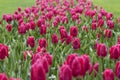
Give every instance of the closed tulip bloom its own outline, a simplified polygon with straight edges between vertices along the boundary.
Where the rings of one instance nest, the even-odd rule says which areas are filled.
[[[41,61],[43,65],[43,67],[46,73],[48,73],[49,69],[49,65],[46,57],[42,57]]]
[[[70,26],[70,34],[72,37],[76,37],[78,34],[78,28],[76,26],[72,26],[71,28]]]
[[[113,16],[113,14],[111,13],[107,13],[106,18],[107,20],[111,20]]]
[[[6,58],[6,56],[7,58],[9,54],[8,53],[8,46],[4,45],[5,44],[0,44],[0,60],[2,60]]]
[[[12,15],[10,14],[5,14],[7,15],[3,15],[3,20],[6,20],[7,23],[11,23],[13,19]]]
[[[112,20],[108,20],[107,22],[107,26],[111,29],[115,28],[114,27],[114,22]]]
[[[29,45],[32,49],[35,45],[35,41],[34,36],[29,36],[27,40],[27,45]]]
[[[104,25],[104,21],[105,20],[101,19],[99,20],[98,21],[98,27],[102,27]]]
[[[41,60],[38,59],[32,66],[31,69],[31,73],[30,71],[31,75],[31,80],[46,80],[46,75],[45,70],[42,63],[41,64]]]
[[[60,68],[59,73],[59,80],[72,80],[72,71],[68,65],[64,65]]]
[[[18,7],[18,11],[21,12],[22,11],[21,7]]]
[[[73,49],[79,49],[80,47],[80,42],[79,38],[74,38],[72,43]]]
[[[72,36],[68,35],[66,39],[66,44],[70,44],[72,41]]]
[[[62,29],[61,27],[60,31],[60,35],[62,39],[65,38],[67,38],[68,35],[66,29]]]
[[[115,76],[119,78],[120,80],[120,61],[116,63],[115,70]]]
[[[41,18],[42,19],[39,19],[37,23],[38,27],[42,27],[40,26],[45,24],[45,19]]]
[[[95,78],[96,76],[99,71],[99,63],[95,63],[93,67],[94,73]]]
[[[32,55],[32,62],[31,60],[32,64],[33,65],[38,59],[42,59],[42,55],[40,53],[36,53]]]
[[[29,30],[31,26],[30,23],[26,23],[25,26],[26,26],[26,30]]]
[[[8,78],[6,74],[4,73],[0,73],[0,80],[8,80]]]
[[[19,35],[20,34],[25,34],[26,33],[26,29],[25,25],[21,24],[18,28]]]
[[[119,58],[120,54],[119,47],[118,48],[115,44],[115,46],[110,47],[110,57],[111,59],[115,59],[115,60]]]
[[[46,34],[47,27],[46,26],[46,25],[42,25],[39,27],[40,31],[41,36],[42,35]]]
[[[107,48],[105,44],[103,44],[101,43],[97,45],[97,55],[100,57],[105,57],[107,54]]]
[[[52,43],[54,44],[58,43],[58,36],[55,34],[53,34],[52,37]]]
[[[86,57],[82,55],[83,56],[81,56],[77,59],[79,59],[79,62],[81,66],[80,76],[83,77],[85,76],[87,69],[89,65],[89,61],[87,64],[87,58]]]
[[[108,29],[106,29],[104,33],[105,33],[105,37],[110,38],[112,37],[112,30]]]
[[[46,48],[47,46],[47,42],[45,38],[41,38],[40,40],[39,38],[39,45],[42,49],[43,47]]]
[[[90,67],[90,63],[91,65],[90,60],[90,59],[89,55],[85,54],[81,55],[82,59],[83,57],[85,61],[85,70],[88,71]]]
[[[47,59],[49,66],[52,65],[52,61],[53,59],[52,55],[49,54],[51,53],[46,52],[42,55]]]
[[[82,65],[84,64],[80,64],[79,59],[77,56],[73,61],[72,64],[72,69],[71,67],[72,71],[72,75],[75,77],[79,77],[82,71]]]
[[[112,70],[113,69],[105,69],[103,73],[103,80],[114,80],[114,74]]]
[[[73,53],[69,55],[68,55],[66,59],[67,64],[71,67],[69,68],[72,68],[72,63],[75,58],[79,56],[78,55],[77,53]]]
[[[97,26],[97,23],[95,22],[93,22],[91,26],[92,30],[96,30]]]
[[[31,30],[35,30],[36,26],[35,22],[34,21],[30,21],[30,28]]]
[[[6,28],[8,32],[11,32],[12,28],[12,25],[11,24],[7,24]]]

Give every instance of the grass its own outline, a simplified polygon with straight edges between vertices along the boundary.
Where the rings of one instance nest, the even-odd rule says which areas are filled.
[[[25,8],[31,6],[35,4],[35,0],[0,0],[0,16],[1,18],[3,14],[12,13],[18,8],[16,7],[20,7]],[[93,0],[94,4],[99,5],[97,6],[102,6],[104,8],[108,11],[113,13],[115,16],[116,17],[120,17],[120,0]]]
[[[0,0],[0,18],[1,18],[3,14],[14,13],[15,9],[16,11],[18,7],[21,7],[23,9],[27,7],[31,6],[35,4],[35,0]]]
[[[101,6],[106,10],[113,13],[115,17],[120,17],[120,0],[93,0],[93,3],[99,5],[97,6]]]

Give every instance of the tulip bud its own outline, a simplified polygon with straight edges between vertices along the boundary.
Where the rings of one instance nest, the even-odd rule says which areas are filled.
[[[99,70],[99,63],[95,63],[93,67],[94,73],[95,78]]]
[[[112,34],[112,31],[110,29],[106,29],[105,32],[105,37],[110,38],[111,38]]]
[[[72,68],[72,63],[75,58],[79,56],[78,55],[77,53],[73,53],[69,55],[68,55],[66,59],[67,64],[71,67],[69,68]]]
[[[85,70],[88,71],[90,67],[90,59],[89,55],[85,54],[81,55],[81,58],[82,56],[85,60]]]
[[[6,74],[4,73],[0,73],[0,80],[8,80],[8,78]]]
[[[31,30],[35,30],[36,26],[35,22],[34,21],[30,21],[30,28]]]
[[[63,29],[61,26],[60,31],[60,35],[62,39],[65,38],[67,38],[68,35],[66,29]]]
[[[97,55],[100,57],[105,57],[107,54],[107,49],[105,44],[104,44],[101,43],[97,45]]]
[[[115,70],[115,76],[119,78],[120,80],[120,61],[116,63]]]
[[[41,61],[41,60],[38,59],[32,66],[31,69],[31,80],[46,80],[46,77],[45,70]]]
[[[12,28],[12,25],[10,24],[9,23],[6,27],[7,31],[10,32],[11,32]]]
[[[60,68],[59,73],[59,80],[72,80],[72,72],[69,66],[68,65],[64,65]]]
[[[35,45],[35,41],[34,36],[29,36],[27,40],[27,45],[29,45],[32,49]]]
[[[103,73],[103,80],[114,80],[114,74],[112,70],[113,69],[105,69],[105,71]]]
[[[6,45],[2,44],[0,44],[0,60],[2,60],[6,58],[6,56],[7,58],[9,54],[8,53],[8,47]]]
[[[47,46],[47,42],[45,38],[41,38],[43,39],[39,39],[39,45],[42,49],[43,47],[46,48]]]
[[[40,31],[41,36],[42,35],[46,34],[46,29],[47,29],[46,25],[42,25],[39,27]]]
[[[76,26],[72,26],[71,28],[70,26],[70,34],[72,37],[76,37],[78,34],[78,28]]]
[[[104,25],[104,21],[105,20],[101,19],[99,20],[98,21],[98,27],[102,27]]]
[[[75,49],[79,49],[80,47],[80,42],[79,38],[74,38],[72,44],[73,48]]]
[[[82,71],[82,65],[84,65],[79,62],[79,58],[77,57],[73,60],[72,65],[72,69],[71,67],[72,71],[72,75],[75,77],[79,77]]]
[[[58,43],[58,36],[55,34],[53,34],[52,37],[52,43],[54,44]]]
[[[68,35],[66,39],[66,44],[70,44],[72,41],[72,36]]]
[[[110,57],[111,59],[115,59],[115,60],[119,58],[120,54],[120,52],[119,48],[115,45],[115,46],[110,47]]]
[[[21,24],[18,28],[19,35],[20,34],[25,34],[26,32],[26,28],[24,24]]]
[[[92,30],[96,30],[97,26],[97,23],[96,22],[92,23],[92,27],[91,25],[92,29]]]
[[[51,64],[52,66],[52,55],[51,55],[47,52],[46,52],[43,54],[44,58],[45,56],[48,62],[50,66]]]
[[[19,7],[18,6],[18,10],[20,13],[22,9]]]
[[[114,22],[112,20],[108,20],[107,22],[107,26],[111,29],[115,28],[114,27]]]

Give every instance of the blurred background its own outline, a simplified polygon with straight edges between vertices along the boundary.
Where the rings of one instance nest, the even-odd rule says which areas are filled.
[[[0,16],[1,18],[2,14],[7,13],[13,13],[17,8],[18,7],[22,7],[23,10],[25,8],[31,6],[34,4],[35,4],[35,0],[0,0]],[[115,16],[115,17],[119,17],[120,13],[120,0],[92,0],[94,4],[94,5],[98,5],[100,7],[101,6],[106,10],[113,13]]]
[[[93,3],[96,5],[101,6],[106,10],[113,13],[115,17],[120,17],[120,0],[93,0]]]

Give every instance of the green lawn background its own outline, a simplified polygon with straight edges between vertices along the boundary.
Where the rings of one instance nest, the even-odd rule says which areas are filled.
[[[93,2],[96,6],[96,4],[100,7],[101,6],[106,10],[113,13],[115,17],[120,17],[120,0],[93,0]]]
[[[16,11],[18,7],[20,7],[24,9],[25,8],[31,6],[35,4],[35,0],[0,0],[0,16],[1,18],[3,14],[12,13],[14,13],[15,9]]]
[[[17,10],[17,7],[22,7],[23,9],[27,7],[31,6],[35,4],[35,0],[0,0],[0,16],[1,18],[3,14],[12,13],[16,10]],[[101,6],[107,10],[107,11],[112,12],[115,16],[116,17],[120,17],[120,0],[93,0],[93,2],[94,4],[99,6],[100,7]]]

